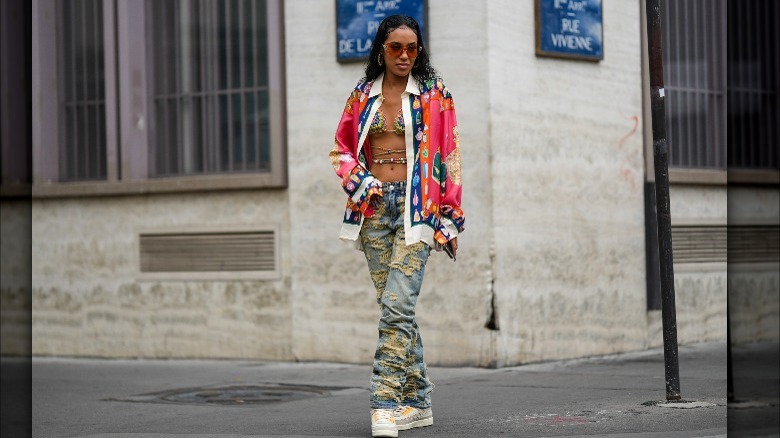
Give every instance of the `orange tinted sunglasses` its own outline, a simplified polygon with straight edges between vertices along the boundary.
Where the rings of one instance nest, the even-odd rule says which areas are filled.
[[[403,52],[406,52],[409,57],[413,58],[417,56],[418,52],[418,46],[416,43],[412,43],[405,47],[400,43],[396,42],[392,42],[387,44],[383,44],[383,47],[390,56],[395,57],[400,57]]]

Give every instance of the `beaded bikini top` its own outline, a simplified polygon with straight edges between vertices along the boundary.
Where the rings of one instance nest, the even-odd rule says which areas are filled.
[[[381,107],[377,111],[369,127],[369,134],[378,134],[386,131],[387,121]],[[401,109],[393,122],[393,131],[387,130],[389,132],[393,132],[398,135],[405,135],[405,126],[402,109]]]

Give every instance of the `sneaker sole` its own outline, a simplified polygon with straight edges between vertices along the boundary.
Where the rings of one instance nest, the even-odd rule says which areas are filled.
[[[396,438],[398,437],[398,433],[397,430],[377,429],[373,429],[372,427],[372,437]]]
[[[433,425],[433,418],[431,417],[429,418],[425,418],[411,422],[407,424],[403,425],[397,425],[397,428],[399,431],[412,429],[413,428],[430,426]]]

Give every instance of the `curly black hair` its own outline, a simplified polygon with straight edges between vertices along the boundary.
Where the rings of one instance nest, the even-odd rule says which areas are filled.
[[[437,73],[430,62],[427,49],[423,44],[423,37],[418,23],[411,17],[404,15],[392,15],[387,17],[380,23],[373,41],[367,64],[365,68],[365,75],[364,80],[371,81],[375,79],[385,71],[385,67],[378,63],[378,59],[380,54],[383,49],[383,45],[392,31],[404,26],[409,28],[414,31],[417,36],[419,50],[417,58],[411,72],[412,76],[420,82],[423,83],[437,78]]]

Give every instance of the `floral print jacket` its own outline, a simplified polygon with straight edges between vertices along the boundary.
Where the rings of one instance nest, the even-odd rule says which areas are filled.
[[[458,129],[452,96],[440,79],[420,83],[410,75],[406,88],[402,95],[402,111],[406,129],[405,133],[407,172],[404,225],[406,244],[410,245],[421,241],[436,249],[464,231],[464,214],[461,208],[461,162]],[[374,210],[368,201],[373,194],[381,195],[381,182],[370,173],[367,164],[372,159],[368,139],[368,128],[383,100],[382,91],[383,74],[373,81],[360,81],[349,96],[335,135],[335,145],[330,154],[331,162],[348,196],[340,237],[343,240],[355,242],[355,247],[361,249],[359,235],[363,218],[373,216]]]

